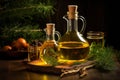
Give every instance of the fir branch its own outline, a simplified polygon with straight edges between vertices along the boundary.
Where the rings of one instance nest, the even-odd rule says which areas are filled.
[[[23,7],[19,8],[16,8],[5,10],[4,11],[2,7],[1,10],[1,14],[4,13],[11,12],[19,10],[21,10],[34,9],[36,8],[45,9],[45,8],[49,9],[53,8],[52,5],[47,5],[40,3],[40,4],[28,6]]]
[[[54,8],[55,2],[52,1],[54,0],[50,1],[52,0],[44,0],[46,1],[40,0],[23,0],[21,3],[21,0],[11,0],[13,1],[9,0],[5,1],[3,0],[3,2],[1,3],[0,4],[5,3],[3,4],[5,5],[0,6],[0,26],[8,26],[16,24],[36,24],[36,23],[38,24],[43,24],[44,20],[48,19],[46,20],[50,21],[49,20],[51,21],[51,16],[54,15],[55,11],[55,6]],[[43,22],[41,23],[40,23],[40,19]]]

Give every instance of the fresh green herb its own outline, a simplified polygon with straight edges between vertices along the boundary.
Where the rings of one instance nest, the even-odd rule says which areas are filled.
[[[115,62],[113,58],[113,54],[114,56],[113,52],[114,54],[113,49],[112,47],[105,47],[103,48],[99,45],[101,44],[92,43],[90,47],[90,51],[89,55],[88,60],[95,60],[96,62],[96,66],[94,67],[104,70],[113,70],[115,67]]]
[[[58,65],[58,59],[57,58],[58,56],[54,49],[50,47],[49,47],[45,49],[45,52],[43,56],[44,61],[48,64],[52,65],[53,66]]]

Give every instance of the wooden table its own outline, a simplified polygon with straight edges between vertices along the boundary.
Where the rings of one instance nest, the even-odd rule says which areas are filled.
[[[62,78],[59,77],[59,75],[52,74],[42,73],[33,72],[26,70],[26,66],[21,62],[24,60],[0,60],[0,80],[120,80],[120,68],[119,70],[120,66],[119,64],[118,64],[115,70],[114,70],[110,72],[99,72],[98,70],[94,69],[90,69],[88,70],[88,74],[84,77],[83,78],[79,78],[79,74],[75,74],[67,75]]]
[[[26,68],[22,62],[22,60],[0,60],[0,80],[58,80],[59,77],[56,75],[41,73],[37,73],[29,71],[26,70]]]

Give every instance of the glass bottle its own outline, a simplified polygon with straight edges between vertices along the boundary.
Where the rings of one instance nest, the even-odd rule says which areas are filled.
[[[84,38],[82,34],[84,31],[86,26],[86,22],[84,17],[82,16],[78,16],[78,14],[77,10],[78,6],[76,5],[68,5],[68,11],[66,16],[63,16],[63,17],[67,22],[67,29],[66,33],[62,36],[58,42],[58,51],[60,55],[59,56],[59,61],[74,61],[72,62],[77,61],[79,61],[84,60],[87,56],[89,52],[89,45],[88,41]],[[78,30],[78,19],[80,19],[81,20],[83,24],[80,33]]]
[[[61,34],[57,31],[55,31],[55,24],[53,23],[48,23],[47,22],[46,27],[44,30],[46,33],[46,39],[43,43],[40,49],[40,56],[41,60],[45,62],[45,59],[44,61],[43,56],[46,54],[51,54],[49,53],[45,53],[50,51],[48,50],[50,49],[54,49],[52,50],[57,51],[58,43],[57,45],[57,40],[55,38],[55,33],[57,35],[58,39],[59,40],[61,36]]]

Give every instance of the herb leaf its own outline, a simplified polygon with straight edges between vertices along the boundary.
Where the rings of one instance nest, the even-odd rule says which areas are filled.
[[[57,58],[58,56],[54,49],[50,47],[47,47],[45,50],[45,52],[43,56],[43,58],[46,63],[51,65],[54,66],[58,65],[58,59]]]
[[[88,60],[95,60],[96,62],[96,66],[94,67],[104,70],[113,70],[115,67],[115,62],[113,58],[114,53],[113,55],[114,52],[112,51],[114,51],[112,47],[108,46],[110,47],[107,47],[101,48],[100,44],[92,43],[90,47],[90,51],[89,55]]]

